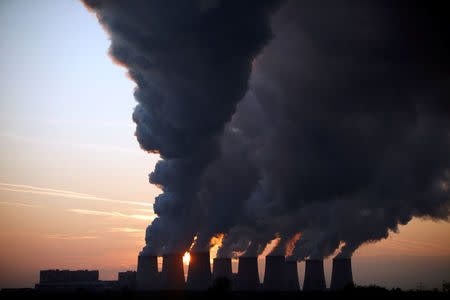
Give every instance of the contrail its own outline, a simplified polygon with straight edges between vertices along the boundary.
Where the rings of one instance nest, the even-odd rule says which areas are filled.
[[[70,198],[79,199],[99,201],[115,203],[120,203],[136,205],[147,206],[152,206],[153,204],[149,203],[133,201],[129,201],[113,199],[103,197],[99,197],[94,195],[79,193],[71,191],[55,189],[39,187],[27,185],[17,184],[12,184],[8,183],[0,182],[0,191],[6,191],[15,192],[36,194],[54,196]]]

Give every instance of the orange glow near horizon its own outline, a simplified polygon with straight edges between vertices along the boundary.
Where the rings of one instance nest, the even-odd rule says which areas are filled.
[[[291,256],[295,247],[295,243],[298,241],[302,234],[299,232],[295,234],[294,235],[287,243],[286,246],[286,251],[285,255],[286,257]]]

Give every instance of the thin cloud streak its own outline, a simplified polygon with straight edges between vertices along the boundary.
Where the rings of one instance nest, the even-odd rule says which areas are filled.
[[[73,212],[78,214],[91,215],[98,215],[107,216],[120,217],[131,218],[148,221],[155,219],[155,215],[150,216],[138,215],[131,215],[125,214],[115,211],[110,212],[104,211],[89,210],[83,209],[70,209],[67,211]]]
[[[0,205],[9,206],[26,207],[38,207],[35,205],[29,204],[17,202],[12,202],[0,201]]]
[[[88,239],[97,239],[97,237],[95,236],[77,236],[62,234],[49,234],[44,236],[49,239],[73,240]]]
[[[94,195],[79,193],[70,191],[39,187],[27,185],[15,184],[0,182],[0,191],[6,191],[15,192],[36,194],[54,196],[76,199],[90,200],[107,202],[116,203],[120,203],[136,205],[145,206],[152,206],[153,204],[149,203],[133,201],[129,201],[113,199],[103,197],[99,197]]]
[[[68,146],[97,151],[108,152],[114,151],[140,155],[138,154],[142,153],[137,150],[129,148],[124,147],[120,147],[113,145],[104,145],[84,143],[77,143],[77,144],[66,141],[61,141],[55,142],[55,141],[42,138],[37,138],[29,136],[24,136],[13,134],[0,132],[0,138],[7,138],[26,143],[32,143],[47,144],[61,146]]]
[[[144,231],[144,229],[140,229],[124,227],[119,227],[121,228],[113,228],[109,231],[112,232],[123,232],[127,233],[142,232]]]

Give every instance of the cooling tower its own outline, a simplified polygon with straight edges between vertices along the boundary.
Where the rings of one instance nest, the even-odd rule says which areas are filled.
[[[264,281],[263,286],[265,290],[285,290],[286,283],[285,270],[286,272],[285,265],[285,256],[272,256],[268,255],[266,258]]]
[[[163,266],[161,276],[161,289],[166,290],[183,290],[185,286],[183,266],[182,258],[182,254],[164,254],[163,257]]]
[[[299,284],[298,273],[297,265],[297,261],[286,261],[285,264],[285,278],[286,282],[285,285],[285,289],[288,291],[296,291],[300,290]]]
[[[238,265],[237,286],[237,290],[243,290],[247,291],[254,290],[258,289],[260,284],[259,280],[257,260],[257,257],[240,257]]]
[[[232,269],[231,258],[215,258],[213,262],[213,279],[224,277],[229,279],[232,280]]]
[[[186,289],[193,290],[207,290],[211,283],[210,253],[209,252],[190,252],[190,259],[187,280],[186,285]]]
[[[142,290],[154,290],[159,288],[159,277],[157,265],[157,256],[143,256],[139,255],[138,258],[137,272],[136,277],[137,289]]]
[[[333,258],[333,265],[331,281],[330,288],[332,290],[342,290],[347,287],[350,287],[354,285],[353,280],[352,274],[351,259],[349,258]]]
[[[305,291],[316,291],[325,290],[326,288],[324,273],[323,260],[314,260],[306,260],[305,275],[303,289]]]

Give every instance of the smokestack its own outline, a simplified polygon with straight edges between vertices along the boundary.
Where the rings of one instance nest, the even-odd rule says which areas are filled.
[[[352,272],[351,262],[351,258],[333,258],[333,265],[331,281],[330,288],[332,290],[342,290],[347,287],[351,287],[354,286]]]
[[[275,256],[267,255],[266,258],[264,281],[263,285],[265,290],[284,290],[286,285],[286,280],[285,256]]]
[[[257,257],[239,257],[238,270],[238,274],[237,278],[238,286],[237,288],[240,290],[246,290],[246,291],[258,289],[260,284],[259,279],[257,261]]]
[[[286,290],[291,291],[296,291],[300,290],[298,276],[297,261],[291,261],[289,260],[285,262],[285,270]]]
[[[309,259],[311,260],[306,260],[305,275],[303,289],[305,291],[321,291],[326,289],[325,279],[324,275],[323,260],[317,260]]]
[[[138,255],[137,275],[136,273],[137,289],[140,290],[152,290],[157,289],[159,284],[159,280],[157,264],[157,256],[152,256]]]
[[[186,288],[190,290],[207,290],[211,283],[210,253],[208,252],[190,252],[190,258]]]
[[[161,277],[161,288],[164,290],[183,290],[185,286],[183,266],[182,259],[182,254],[164,254],[163,257],[163,267]]]
[[[213,262],[213,278],[214,280],[218,278],[224,277],[230,280],[232,280],[232,269],[231,258],[215,258]]]

